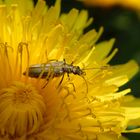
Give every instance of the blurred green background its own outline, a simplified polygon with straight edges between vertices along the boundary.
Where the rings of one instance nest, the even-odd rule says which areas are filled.
[[[116,38],[116,43],[115,41],[114,49],[116,46],[119,50],[119,51],[116,56],[112,59],[111,64],[121,64],[126,62],[130,60],[131,59],[135,59],[138,63],[140,66],[140,12],[138,12],[128,9],[121,7],[116,6],[116,7],[105,8],[89,7],[80,2],[79,2],[75,0],[62,0],[62,12],[66,12],[71,11],[69,10],[73,8],[82,9],[87,9],[89,12],[89,16],[94,18],[94,22],[92,24],[87,30],[94,28],[97,30],[102,26],[104,27],[104,32],[99,41],[103,40],[107,40],[111,38]],[[123,87],[124,88],[130,87],[132,89],[132,93],[137,97],[140,97],[140,71],[130,82]],[[128,136],[130,140],[136,140],[140,139],[140,134],[127,134],[127,138]],[[54,4],[55,0],[47,0],[47,4],[50,5]]]

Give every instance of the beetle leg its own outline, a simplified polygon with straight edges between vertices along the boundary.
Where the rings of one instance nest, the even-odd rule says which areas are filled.
[[[63,58],[64,64],[66,64],[66,60],[64,59]]]
[[[50,75],[47,75],[46,79],[45,77],[46,81],[43,87],[42,88],[42,89],[45,88],[50,81],[53,77],[53,74],[48,74]]]
[[[70,65],[73,65],[74,63],[74,61],[72,61]]]
[[[64,78],[64,74],[63,74],[61,79],[57,87],[58,88],[61,84]]]
[[[47,83],[46,81],[43,87],[42,88],[42,89],[46,87],[49,82],[54,76],[54,70],[52,66],[51,66],[49,70],[48,74],[45,79],[46,79]]]
[[[43,87],[42,88],[42,89],[46,87],[49,82],[48,80]]]
[[[70,81],[70,77],[68,72],[67,74],[69,82]]]

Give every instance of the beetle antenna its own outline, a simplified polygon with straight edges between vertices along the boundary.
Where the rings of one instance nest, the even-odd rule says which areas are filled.
[[[110,66],[104,66],[100,67],[90,68],[85,68],[81,70],[90,70],[95,69],[99,69],[102,70],[100,69],[104,70],[108,68]]]

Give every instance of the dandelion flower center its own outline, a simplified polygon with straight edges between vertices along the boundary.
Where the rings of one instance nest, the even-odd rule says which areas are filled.
[[[13,85],[8,88],[2,89],[0,93],[0,109],[1,113],[0,120],[0,125],[1,131],[0,129],[1,134],[9,133],[11,136],[18,135],[16,136],[21,136],[26,133],[32,133],[39,129],[39,128],[43,122],[43,118],[45,110],[45,104],[44,104],[42,96],[30,85],[26,85],[25,83],[19,82],[15,82]]]

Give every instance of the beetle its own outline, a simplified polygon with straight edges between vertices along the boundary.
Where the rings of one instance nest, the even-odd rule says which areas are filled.
[[[35,78],[39,78],[39,77],[47,80],[48,81],[52,78],[58,77],[62,76],[61,81],[60,81],[58,86],[62,83],[65,73],[66,75],[66,72],[69,78],[69,74],[71,74],[78,75],[82,77],[86,83],[86,87],[87,85],[87,83],[84,77],[85,73],[79,66],[73,66],[73,63],[69,64],[66,63],[65,59],[62,61],[51,61],[47,63],[37,64],[29,66],[28,70],[23,73],[23,75],[28,75],[30,77]],[[44,87],[47,85],[46,83]],[[88,92],[88,87],[87,90]]]
[[[28,76],[30,77],[37,78],[41,75],[41,78],[45,78],[49,75],[47,74],[52,75],[53,79],[55,77],[59,77],[65,74],[66,72],[69,76],[70,73],[74,73],[73,74],[81,76],[81,75],[85,75],[85,72],[78,66],[73,66],[72,64],[68,64],[64,61],[66,60],[62,61],[54,61],[47,63],[37,64],[29,66],[28,71]],[[23,75],[26,75],[26,72],[24,72]],[[42,75],[40,74],[42,73]],[[49,80],[48,78],[47,80]]]

